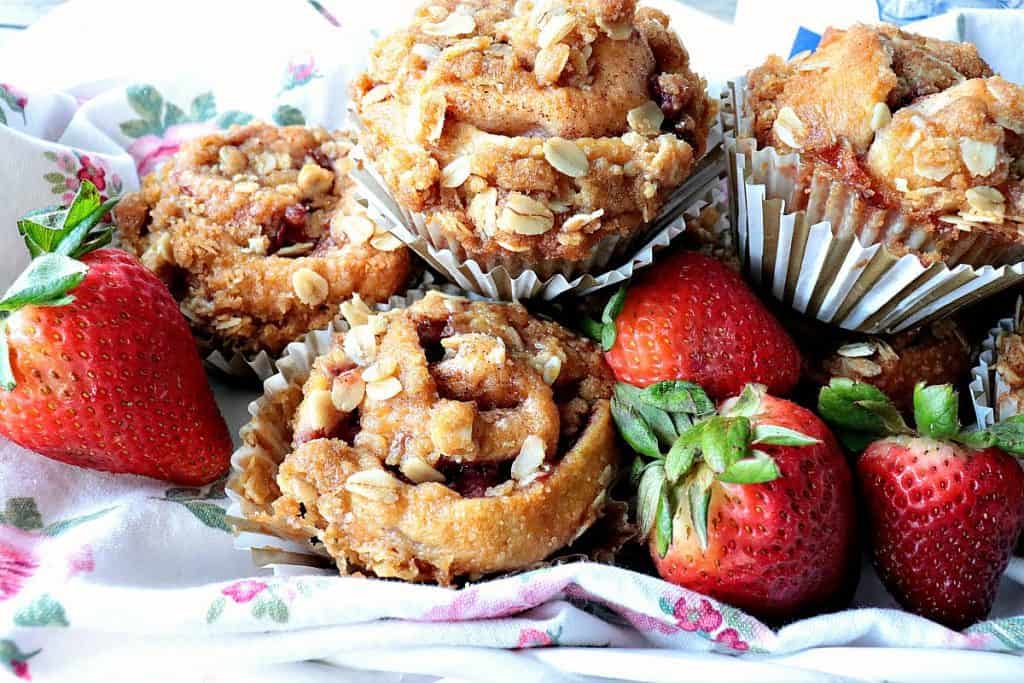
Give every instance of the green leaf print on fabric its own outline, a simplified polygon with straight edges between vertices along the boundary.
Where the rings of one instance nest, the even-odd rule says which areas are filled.
[[[126,94],[129,105],[146,122],[156,129],[160,128],[164,104],[163,96],[151,85],[132,85],[127,88]]]
[[[212,92],[206,91],[194,97],[189,104],[188,111],[176,104],[166,100],[154,86],[146,84],[128,86],[126,90],[126,97],[130,106],[141,118],[128,120],[121,123],[120,128],[125,135],[132,138],[139,138],[149,135],[163,137],[169,128],[180,124],[205,122],[215,118],[217,114],[216,98]],[[253,118],[249,115],[238,112],[227,112],[235,119],[242,117]]]
[[[971,634],[990,634],[996,637],[1010,650],[1024,650],[1024,616],[1018,616],[988,621],[971,628],[967,632]]]
[[[253,117],[251,114],[235,110],[230,110],[223,113],[219,118],[217,122],[218,127],[222,129],[230,128],[233,125],[244,125],[252,121]]]
[[[190,108],[190,114],[191,120],[200,122],[209,120],[215,117],[217,113],[215,99],[212,92],[206,92],[197,96],[192,100]]]
[[[97,519],[105,515],[116,508],[118,506],[112,506],[98,511],[81,516],[55,522],[43,528],[42,533],[48,536],[56,536],[80,525]]]
[[[43,528],[43,521],[35,500],[30,497],[13,497],[8,499],[4,510],[0,515],[0,523],[15,527],[24,531],[34,531]]]
[[[212,624],[220,618],[224,611],[227,601],[224,596],[220,596],[212,602],[207,612],[206,619],[206,624]]]
[[[27,664],[28,660],[40,653],[40,649],[30,652],[22,652],[14,641],[5,639],[0,641],[0,660],[15,676],[24,680],[31,680],[31,676]]]
[[[296,107],[289,105],[281,105],[275,111],[273,115],[273,120],[279,125],[305,125],[305,118],[302,112]]]
[[[208,527],[231,533],[232,529],[225,519],[225,511],[221,506],[207,501],[226,499],[225,489],[226,477],[209,485],[205,490],[193,487],[175,487],[167,489],[164,496],[161,500],[180,504],[190,511],[198,520]]]
[[[181,503],[207,527],[221,530],[230,533],[232,530],[226,521],[225,516],[225,510],[216,504],[192,501]]]
[[[49,594],[44,594],[33,602],[18,610],[13,617],[15,625],[23,627],[50,627],[55,626],[68,627],[69,623],[63,606]]]

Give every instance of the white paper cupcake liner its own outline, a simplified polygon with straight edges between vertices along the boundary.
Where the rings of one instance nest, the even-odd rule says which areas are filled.
[[[750,118],[743,115],[744,80],[740,79],[727,87],[722,108],[739,251],[747,275],[797,311],[844,328],[870,334],[895,333],[946,317],[958,310],[1024,280],[1024,262],[1001,266],[939,263],[924,266],[914,254],[896,256],[877,240],[881,232],[864,230],[866,218],[855,209],[846,189],[838,184],[813,183],[811,187],[810,205],[807,211],[788,212],[783,197],[792,196],[800,155],[780,155],[774,148],[757,149]],[[976,238],[959,255],[973,264],[995,259],[995,246]],[[894,216],[886,218],[885,229],[918,234]]]
[[[972,369],[969,392],[979,429],[989,427],[998,422],[1022,413],[1024,409],[1011,394],[1011,388],[996,370],[996,365],[998,358],[998,339],[1002,334],[1017,332],[1020,328],[1022,301],[1018,299],[1015,317],[1000,319],[983,343],[977,366]]]
[[[685,221],[680,219],[687,208],[726,175],[725,157],[720,148],[724,138],[722,124],[718,120],[709,132],[708,150],[688,179],[672,193],[656,219],[632,236],[609,236],[601,240],[585,260],[554,259],[540,263],[532,263],[509,254],[484,262],[471,258],[460,245],[429,226],[425,215],[406,210],[391,195],[384,181],[365,160],[351,174],[361,193],[376,213],[376,218],[385,220],[393,234],[440,273],[462,288],[498,300],[513,301],[529,299],[550,300],[566,294],[583,295],[628,280],[634,272],[652,263],[654,253],[663,248],[685,230]],[[356,129],[362,126],[355,114],[351,113],[352,124]]]

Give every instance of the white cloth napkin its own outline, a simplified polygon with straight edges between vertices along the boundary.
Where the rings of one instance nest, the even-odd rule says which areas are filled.
[[[898,611],[869,570],[855,600],[860,609],[809,619],[774,632],[736,610],[647,576],[595,565],[568,565],[484,583],[459,591],[329,576],[258,575],[247,554],[235,550],[223,518],[223,484],[197,490],[78,469],[38,457],[0,438],[0,676],[44,680],[193,680],[200,671],[210,680],[363,680],[360,669],[398,672],[390,679],[415,681],[438,677],[552,681],[600,677],[630,680],[694,680],[756,676],[763,680],[839,680],[985,671],[995,678],[1024,679],[1022,659],[992,653],[956,654],[958,650],[1022,651],[1024,644],[1024,562],[1017,560],[1004,582],[992,620],[961,634]],[[111,196],[138,187],[137,166],[149,171],[189,136],[250,117],[338,126],[344,118],[345,84],[383,24],[400,21],[411,2],[273,3],[180,1],[153,13],[154,5],[116,0],[78,1],[61,7],[0,51],[0,106],[7,124],[0,129],[0,287],[5,287],[27,262],[13,221],[26,210],[61,201],[86,176]],[[723,49],[740,41],[731,28],[664,0],[651,2],[670,11],[699,68],[712,69]],[[233,431],[243,423],[255,392],[215,383],[218,400]],[[864,667],[867,651],[877,665]]]

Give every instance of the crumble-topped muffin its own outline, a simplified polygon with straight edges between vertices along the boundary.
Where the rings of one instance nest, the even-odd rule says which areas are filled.
[[[787,61],[774,56],[748,75],[746,101],[758,145],[800,154],[800,167],[787,198],[787,210],[800,210],[826,200],[816,188],[835,180],[854,192],[853,199],[834,197],[830,200],[858,202],[844,210],[864,243],[881,240],[896,254],[915,253],[925,263],[1001,264],[1018,260],[1024,252],[1024,184],[1024,148],[1020,136],[1024,131],[1024,89],[993,74],[973,45],[930,39],[908,33],[891,26],[856,25],[846,30],[828,29],[816,51]]]
[[[477,302],[432,292],[406,308],[375,314],[357,299],[342,306],[352,329],[337,335],[329,351],[316,359],[304,384],[293,383],[259,411],[256,419],[277,422],[276,437],[261,423],[242,434],[253,449],[268,440],[291,443],[278,464],[261,455],[248,457],[231,486],[255,508],[246,512],[250,519],[298,540],[313,540],[335,559],[340,571],[448,584],[455,578],[521,569],[572,543],[602,514],[619,455],[609,405],[614,380],[597,347],[557,324],[531,317],[521,305]]]
[[[331,134],[321,128],[295,126],[281,127],[256,123],[204,136],[185,143],[177,155],[158,171],[145,177],[141,191],[124,196],[114,213],[124,246],[167,283],[196,331],[217,346],[248,353],[263,350],[275,355],[287,344],[309,331],[323,327],[337,316],[339,304],[356,293],[371,302],[381,302],[404,287],[411,269],[406,247],[370,219],[354,195],[349,177],[352,142],[341,134]]]
[[[1024,412],[1024,331],[1022,331],[1022,308],[1019,302],[1013,320],[1012,329],[1002,331],[996,337],[995,350],[995,373],[996,385],[994,389],[997,420],[1002,420]]]
[[[888,337],[866,337],[855,340],[847,338],[838,347],[832,344],[825,357],[812,363],[808,373],[813,382],[824,387],[834,377],[843,377],[878,387],[902,410],[912,414],[914,388],[920,382],[930,385],[946,384],[959,385],[970,370],[971,348],[958,323],[951,318]],[[807,349],[812,355],[821,349]],[[820,347],[820,337],[815,344]]]
[[[689,69],[689,56],[663,14],[628,0],[438,0],[419,7],[410,26],[381,40],[371,52],[369,71],[353,82],[354,107],[365,129],[360,137],[370,161],[402,206],[425,215],[428,226],[484,264],[505,253],[533,262],[552,259],[583,260],[604,236],[634,234],[644,222],[653,219],[671,192],[686,179],[705,147],[714,110],[705,93],[705,81]]]

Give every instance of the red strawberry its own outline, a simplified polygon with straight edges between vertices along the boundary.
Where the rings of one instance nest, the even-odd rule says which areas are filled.
[[[227,429],[215,403],[190,331],[166,287],[134,258],[121,250],[95,249],[109,241],[110,231],[95,226],[111,205],[100,204],[98,192],[90,183],[84,183],[69,210],[32,214],[18,223],[36,259],[0,301],[6,347],[0,343],[0,432],[23,446],[51,458],[79,466],[115,472],[134,473],[189,485],[206,484],[225,472],[232,447]]]
[[[619,380],[637,386],[646,386],[663,380],[684,379],[700,384],[712,398],[721,399],[736,395],[748,383],[764,384],[773,395],[788,395],[796,386],[801,372],[801,358],[795,343],[738,274],[717,260],[698,253],[678,252],[646,270],[633,282],[617,317],[609,310],[604,323],[614,323],[615,334],[605,336],[606,358]]]
[[[667,455],[642,466],[639,495],[641,528],[651,529],[650,550],[659,574],[666,580],[721,600],[776,623],[842,605],[853,588],[858,558],[852,476],[841,450],[827,427],[811,412],[791,402],[766,395],[763,387],[750,386],[738,398],[723,403],[718,414],[707,415],[699,400],[693,401],[699,421],[689,429],[683,424]],[[661,432],[668,426],[651,408],[670,414],[673,425],[689,407],[677,401],[674,406],[658,398],[679,390],[682,382],[665,382],[641,391],[619,387],[612,407],[625,439],[646,455],[660,455]]]
[[[885,396],[871,386],[835,379],[821,394],[822,413],[842,428],[863,434],[900,433],[873,441],[859,458],[856,468],[869,521],[869,532],[875,565],[884,584],[901,604],[913,612],[960,630],[986,617],[994,601],[998,584],[1024,523],[1024,473],[1017,461],[999,447],[1021,450],[1024,421],[1005,422],[991,430],[961,434],[957,417],[957,395],[949,385],[916,388],[914,395],[915,417],[921,436],[914,436]]]

